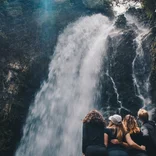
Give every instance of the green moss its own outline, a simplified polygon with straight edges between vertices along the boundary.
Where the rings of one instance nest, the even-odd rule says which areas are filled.
[[[142,3],[144,8],[145,8],[147,15],[150,19],[153,19],[155,15],[156,5],[156,1],[154,0],[143,0],[143,2]]]

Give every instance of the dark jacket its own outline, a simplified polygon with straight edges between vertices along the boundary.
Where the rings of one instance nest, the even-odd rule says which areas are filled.
[[[91,145],[105,146],[104,145],[104,126],[103,124],[93,123],[83,123],[83,129],[82,144],[82,151],[85,155],[86,149],[87,147]]]
[[[141,131],[143,134],[145,144],[148,155],[149,156],[156,156],[156,148],[154,144],[152,143],[153,141],[152,142],[152,137],[156,138],[156,136],[151,136],[150,131],[152,131],[152,130],[155,125],[156,124],[152,121],[147,121],[149,122],[146,122],[142,125],[141,130]]]

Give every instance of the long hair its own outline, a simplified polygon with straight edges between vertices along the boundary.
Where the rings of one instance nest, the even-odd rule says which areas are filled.
[[[124,136],[126,132],[124,127],[122,123],[118,125],[115,124],[111,121],[110,121],[108,126],[106,127],[112,129],[113,129],[114,132],[114,134],[117,129],[117,136],[116,136],[119,141],[123,141]]]
[[[106,126],[106,123],[102,115],[99,111],[95,110],[90,111],[88,114],[87,114],[83,120],[83,123],[92,123],[101,124],[105,126]]]
[[[123,123],[126,130],[127,131],[131,134],[134,133],[139,133],[140,132],[140,128],[139,128],[136,120],[134,116],[130,115],[126,115],[123,120]]]

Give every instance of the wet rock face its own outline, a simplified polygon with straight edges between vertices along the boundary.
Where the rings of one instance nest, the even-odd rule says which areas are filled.
[[[123,116],[129,113],[136,116],[138,109],[142,107],[143,102],[137,95],[137,88],[134,87],[134,83],[132,75],[133,74],[132,70],[132,63],[136,55],[137,43],[136,45],[135,39],[137,35],[134,30],[135,30],[133,24],[123,29],[119,29],[119,34],[111,34],[108,39],[108,46],[107,55],[104,59],[104,63],[100,83],[103,84],[99,87],[101,90],[101,99],[97,102],[101,105],[99,107],[103,109],[106,116],[114,113],[115,112],[120,112]],[[153,32],[149,32],[149,33],[145,35],[142,39],[142,49],[144,54],[144,59],[136,61],[135,65],[137,69],[136,77],[139,78],[139,83],[146,86],[145,81],[150,79],[151,86],[149,86],[149,92],[143,90],[146,88],[142,88],[141,93],[147,100],[151,99],[150,103],[146,109],[149,110],[153,109],[155,102],[155,95],[156,83],[155,79],[156,71],[154,67],[155,63],[155,57],[154,44],[154,38]],[[123,108],[119,110],[118,108],[121,107],[122,104]],[[153,48],[153,52],[152,50],[151,46]],[[110,112],[108,115],[108,110]]]
[[[123,29],[127,27],[127,21],[124,15],[122,14],[123,15],[119,15],[115,23],[115,26],[118,28]]]
[[[130,29],[126,29],[128,30],[123,30],[117,35],[113,35],[109,37],[108,42],[108,46],[107,57],[105,58],[104,71],[101,82],[102,84],[102,88],[101,86],[102,93],[101,98],[102,96],[101,104],[105,109],[103,110],[109,110],[109,109],[115,112],[119,112],[120,111],[124,113],[124,114],[129,113],[136,115],[137,110],[141,107],[141,100],[137,97],[136,97],[133,83],[132,72],[132,63],[136,54],[135,52],[136,50],[136,46],[134,40],[136,36],[135,32]],[[129,111],[123,109],[119,110],[117,109],[122,105],[127,109],[131,111]],[[106,103],[102,103],[102,101],[106,101]]]
[[[152,101],[152,105],[156,105],[156,58],[156,37],[155,39],[156,31],[155,24],[155,19],[149,19],[148,14],[146,11],[147,10],[131,8],[127,11],[127,14],[131,14],[130,15],[135,17],[138,21],[142,25],[149,27],[151,27],[151,31],[149,32],[148,36],[145,37],[143,43],[143,50],[145,51],[146,59],[147,63],[146,61],[145,67],[147,70],[146,76],[147,75],[151,72],[150,77],[150,92]]]
[[[129,9],[126,13],[136,18],[140,24],[141,24],[145,26],[149,26],[150,24],[149,18],[148,18],[146,13],[145,10],[141,9],[138,8],[138,9],[131,7],[133,8],[129,8]]]
[[[156,40],[155,36],[156,32],[155,34],[155,28],[153,28],[152,30],[152,34],[154,35],[151,36],[153,40],[152,39],[150,50],[152,57],[152,68],[150,80],[151,84],[151,90],[152,100],[156,107]]]

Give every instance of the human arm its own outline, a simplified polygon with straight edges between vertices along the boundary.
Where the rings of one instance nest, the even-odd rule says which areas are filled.
[[[111,136],[111,130],[109,128],[105,128],[104,131],[104,144],[107,148],[109,141],[109,140]]]
[[[82,135],[82,151],[83,155],[85,155],[85,151],[87,146],[87,126],[84,122],[83,124]]]
[[[131,148],[134,148],[140,150],[145,150],[145,146],[140,146],[134,142],[131,138],[130,134],[128,132],[125,137],[128,144]]]
[[[121,142],[121,145],[127,148],[129,147],[128,143],[124,142]]]
[[[108,144],[108,134],[106,133],[104,133],[104,144],[107,148]]]
[[[115,144],[119,144],[125,147],[129,147],[129,145],[125,142],[119,142],[119,140],[117,139],[113,139],[112,138],[111,143]]]

